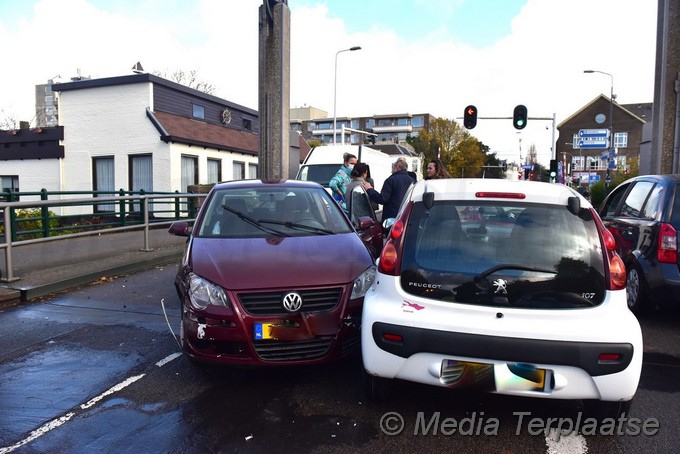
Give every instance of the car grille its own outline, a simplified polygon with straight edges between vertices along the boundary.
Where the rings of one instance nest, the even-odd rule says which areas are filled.
[[[290,290],[273,292],[240,294],[238,297],[243,308],[251,315],[287,315],[290,313],[283,309],[281,301],[284,294]],[[319,289],[298,291],[303,300],[301,312],[309,312],[326,311],[334,309],[339,303],[342,292],[342,288],[331,288],[329,289]]]
[[[261,359],[268,361],[280,361],[307,360],[322,357],[328,352],[335,338],[332,337],[328,338],[321,338],[305,341],[285,342],[269,340],[259,341],[254,341],[254,347],[257,354]]]

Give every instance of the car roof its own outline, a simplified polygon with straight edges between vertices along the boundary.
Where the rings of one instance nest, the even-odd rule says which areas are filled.
[[[622,183],[627,183],[632,181],[651,180],[666,181],[670,183],[674,183],[676,184],[680,183],[680,174],[652,174],[648,175],[640,175],[629,179],[622,182]]]
[[[581,207],[588,208],[592,206],[585,198],[572,188],[562,184],[520,180],[486,179],[477,178],[449,179],[422,180],[416,184],[411,196],[411,200],[422,200],[423,193],[433,191],[435,200],[473,200],[488,201],[492,200],[505,201],[515,200],[527,203],[536,203],[560,205],[567,205],[569,197],[579,197],[581,201]],[[511,199],[504,197],[491,197],[479,198],[475,195],[481,192],[506,192],[524,194],[524,198]]]
[[[235,180],[218,183],[212,188],[216,190],[221,189],[250,188],[266,187],[271,188],[275,187],[284,188],[320,188],[321,190],[325,190],[322,185],[312,181],[292,180],[282,179],[284,180],[247,179],[249,180]]]

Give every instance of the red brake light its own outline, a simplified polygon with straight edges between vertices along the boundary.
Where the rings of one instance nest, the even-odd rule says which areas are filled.
[[[476,197],[481,198],[496,198],[523,199],[527,196],[522,193],[498,192],[482,192],[480,191],[475,194]]]
[[[661,263],[677,263],[678,259],[677,252],[678,252],[677,235],[676,229],[670,224],[663,223],[660,227],[658,243],[657,259]]]
[[[404,228],[404,224],[402,220],[400,219],[395,222],[392,227],[390,231],[390,236],[392,239],[396,239],[400,238],[403,233]]]
[[[388,241],[381,253],[379,265],[379,271],[387,274],[391,274],[395,271],[398,255],[397,250],[393,242]]]
[[[604,243],[605,247],[607,251],[614,251],[616,248],[616,242],[612,232],[606,229],[603,229],[602,231]]]

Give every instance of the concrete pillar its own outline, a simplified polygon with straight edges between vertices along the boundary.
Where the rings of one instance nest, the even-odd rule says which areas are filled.
[[[287,5],[287,0],[263,0],[263,4],[260,8],[259,31],[259,118],[260,122],[259,141],[259,177],[265,179],[287,179],[289,174],[290,88],[290,11]]]

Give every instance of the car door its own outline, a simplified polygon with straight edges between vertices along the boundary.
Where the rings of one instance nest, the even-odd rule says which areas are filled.
[[[648,202],[651,194],[659,194],[654,191],[656,182],[652,180],[642,180],[633,182],[625,187],[617,188],[604,203],[600,213],[605,225],[613,234],[617,244],[617,251],[627,264],[634,259],[638,259],[641,254],[646,257],[654,254],[655,234],[655,219],[650,219],[645,207],[651,206]]]
[[[346,195],[346,199],[348,215],[353,226],[360,237],[369,250],[373,258],[377,258],[382,250],[383,242],[382,227],[379,222],[368,195],[362,185],[352,185],[349,194]]]

